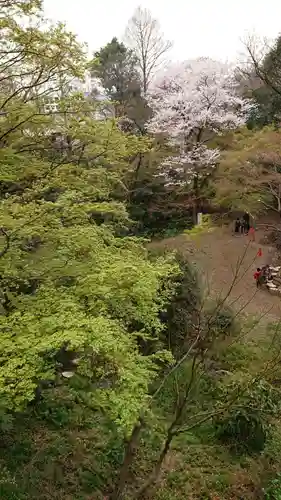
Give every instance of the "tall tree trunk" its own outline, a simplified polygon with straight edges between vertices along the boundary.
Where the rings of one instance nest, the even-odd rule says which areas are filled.
[[[198,210],[196,200],[193,201],[192,212],[192,220],[195,227],[198,223]]]
[[[130,474],[130,467],[132,463],[134,458],[135,452],[138,442],[140,433],[144,425],[142,421],[138,421],[134,427],[129,440],[127,443],[124,455],[124,459],[121,467],[117,484],[113,493],[110,495],[109,500],[121,500],[127,484]]]
[[[196,174],[193,181],[193,191],[194,195],[193,204],[193,221],[194,225],[197,225],[198,223],[198,199],[199,195],[198,188],[198,175]]]
[[[160,455],[158,460],[154,468],[152,473],[144,484],[137,492],[135,496],[135,500],[142,499],[149,489],[157,480],[160,474],[163,463],[170,449],[172,441],[174,436],[173,431],[173,424],[168,431],[167,437]]]
[[[186,387],[184,396],[182,398],[178,403],[174,419],[167,430],[166,439],[158,460],[154,467],[152,472],[141,488],[136,492],[135,497],[136,500],[142,499],[151,486],[156,482],[160,474],[163,463],[170,449],[171,445],[173,439],[176,434],[175,430],[178,425],[180,421],[188,400],[190,392],[193,386],[194,381],[197,368],[197,359],[199,355],[200,351],[198,351],[193,358],[191,370],[191,375]]]
[[[277,201],[277,203],[278,211],[281,218],[281,186],[279,182],[278,184],[278,189],[276,190],[277,192],[276,191],[277,197],[276,195]],[[272,193],[272,188],[271,191]],[[270,188],[270,185],[269,186]]]

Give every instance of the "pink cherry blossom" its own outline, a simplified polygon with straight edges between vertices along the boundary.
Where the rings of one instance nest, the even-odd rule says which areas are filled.
[[[241,98],[236,91],[236,83],[233,76],[233,71],[230,66],[207,58],[201,58],[170,66],[157,76],[150,89],[148,97],[149,104],[153,111],[153,116],[148,125],[148,129],[151,133],[158,134],[162,133],[169,137],[171,144],[179,147],[180,155],[173,158],[168,158],[162,166],[164,168],[162,174],[165,175],[165,168],[175,168],[185,174],[187,183],[195,175],[209,175],[210,171],[217,163],[219,158],[219,150],[208,148],[207,143],[216,134],[221,134],[228,130],[233,130],[244,125],[252,106],[249,101]]]

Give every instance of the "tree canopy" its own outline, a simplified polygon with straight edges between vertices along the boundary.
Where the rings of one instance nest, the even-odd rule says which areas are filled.
[[[141,82],[139,73],[137,67],[137,59],[133,51],[129,49],[115,38],[109,43],[94,54],[94,58],[90,65],[92,75],[98,79],[110,99],[115,102],[116,117],[127,117],[132,121],[133,127],[137,127],[137,130],[143,130],[145,122],[150,114],[146,103],[141,94]]]
[[[217,192],[220,202],[233,209],[242,210],[246,208],[253,213],[257,213],[268,209],[281,214],[280,153],[280,131],[276,130],[272,127],[266,127],[261,130],[257,130],[254,134],[251,131],[243,130],[235,134],[231,143],[231,148],[224,152],[218,171],[218,177]],[[247,182],[243,182],[245,178]]]
[[[6,500],[65,498],[142,499],[149,491],[154,499],[206,498],[206,485],[213,491],[223,482],[211,478],[193,495],[192,487],[198,483],[198,470],[184,478],[184,491],[165,468],[169,457],[192,465],[190,458],[196,449],[196,460],[206,448],[212,459],[220,449],[223,461],[236,473],[237,457],[231,461],[232,448],[242,446],[244,455],[260,454],[263,466],[272,445],[270,473],[278,467],[280,397],[279,378],[280,354],[276,332],[254,348],[243,341],[245,325],[240,326],[236,306],[228,300],[241,269],[235,270],[227,295],[214,298],[213,291],[203,289],[202,269],[193,262],[192,243],[200,232],[212,231],[209,218],[196,228],[198,210],[234,209],[273,210],[281,214],[281,165],[280,134],[277,125],[279,39],[263,61],[259,92],[269,92],[273,100],[263,109],[253,91],[245,97],[228,65],[204,57],[163,68],[165,56],[171,44],[165,40],[158,23],[147,9],[138,8],[128,26],[124,43],[114,37],[88,61],[85,48],[62,23],[54,24],[44,18],[41,0],[0,0],[1,68],[0,105],[0,428],[0,497]],[[87,70],[96,79],[104,100],[93,94],[73,90],[75,82],[85,80]],[[230,487],[220,490],[221,498],[234,498]],[[258,124],[256,118],[261,109],[265,119]],[[113,105],[116,116],[104,112]],[[164,239],[180,231],[180,238]],[[273,442],[271,432],[278,436]]]
[[[228,67],[218,62],[203,58],[192,61],[188,61],[179,66],[174,66],[159,75],[150,91],[150,104],[154,113],[149,125],[151,132],[167,134],[171,142],[179,148],[179,155],[168,158],[160,168],[167,183],[192,183],[194,200],[195,222],[197,215],[197,206],[200,199],[201,191],[219,160],[219,149],[208,146],[208,142],[217,134],[240,127],[245,121],[251,105],[248,101],[239,97],[235,92],[235,83]]]
[[[73,35],[67,33],[62,25],[43,30],[37,27],[25,28],[6,16],[1,47],[8,47],[0,65],[3,84],[1,94],[1,146],[0,169],[1,203],[1,332],[1,376],[0,391],[5,411],[21,411],[33,400],[42,383],[55,384],[70,372],[88,393],[89,403],[108,410],[114,421],[127,431],[135,420],[144,402],[148,386],[157,370],[157,365],[152,358],[138,353],[136,339],[151,335],[157,340],[161,327],[158,314],[171,292],[164,284],[176,268],[174,264],[162,258],[152,264],[140,242],[131,237],[120,238],[130,225],[125,205],[114,198],[114,192],[127,192],[123,177],[135,155],[145,151],[150,147],[146,139],[122,132],[114,119],[96,120],[94,116],[96,104],[79,94],[62,98],[57,113],[44,112],[44,98],[81,73],[84,64],[83,51]],[[56,360],[63,349],[66,359],[75,353],[75,362],[70,370]]]
[[[253,38],[246,43],[246,47],[249,58],[249,64],[246,70],[242,70],[243,74],[251,77],[250,80],[256,79],[255,84],[248,86],[247,93],[253,100],[256,104],[250,115],[249,124],[252,127],[261,127],[273,124],[278,125],[280,121],[280,110],[281,102],[280,97],[281,81],[280,77],[281,73],[280,61],[281,39],[279,35],[273,44],[260,46],[260,44]]]

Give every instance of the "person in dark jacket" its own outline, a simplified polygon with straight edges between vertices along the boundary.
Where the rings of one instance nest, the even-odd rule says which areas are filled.
[[[241,222],[238,216],[237,219],[236,219],[234,228],[235,234],[239,234],[240,232],[241,224]]]
[[[250,216],[248,212],[245,212],[243,216],[243,221],[244,231],[247,235],[248,234],[250,227]]]

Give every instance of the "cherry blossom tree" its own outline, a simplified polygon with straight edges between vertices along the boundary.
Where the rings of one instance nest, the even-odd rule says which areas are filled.
[[[157,76],[150,89],[148,97],[150,105],[153,111],[153,117],[148,124],[148,130],[155,134],[164,134],[169,137],[171,144],[177,148],[179,154],[166,160],[160,167],[160,175],[165,177],[167,184],[189,184],[193,195],[193,212],[194,220],[196,224],[200,200],[200,193],[207,183],[218,162],[220,155],[219,149],[212,149],[209,144],[214,135],[243,126],[252,106],[250,102],[239,97],[236,91],[237,84],[233,74],[232,68],[225,64],[206,58],[201,58],[171,66]]]

